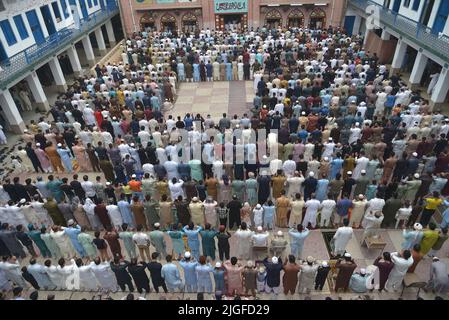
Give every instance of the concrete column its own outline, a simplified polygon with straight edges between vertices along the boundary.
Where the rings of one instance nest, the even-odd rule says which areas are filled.
[[[67,91],[67,84],[62,70],[60,64],[59,60],[55,57],[49,61],[49,65],[56,84],[57,89],[59,92],[63,92]]]
[[[104,56],[107,52],[104,37],[102,32],[102,28],[100,27],[95,30],[95,35],[97,42],[99,51],[100,51],[101,56]]]
[[[116,39],[114,33],[113,26],[110,19],[105,24],[106,29],[109,41],[109,43],[111,47],[115,46],[116,42]]]
[[[434,88],[431,98],[430,105],[432,109],[440,108],[443,105],[448,94],[449,88],[449,69],[447,68],[443,68],[440,73],[440,75],[437,83],[435,87]]]
[[[364,39],[363,45],[365,46],[367,42],[369,35],[371,31],[372,30],[368,28],[365,30]]]
[[[389,33],[384,29],[381,35],[381,39],[384,40],[390,40],[390,33]]]
[[[362,21],[362,17],[358,15],[356,15],[352,32],[353,35],[357,35],[359,34]]]
[[[91,66],[95,65],[95,57],[91,42],[88,34],[82,39],[82,43],[84,48],[88,63]]]
[[[78,54],[75,47],[73,46],[72,46],[66,50],[68,56],[73,70],[76,77],[80,76],[82,72],[82,67],[79,58]]]
[[[414,90],[418,88],[420,84],[423,74],[424,71],[427,65],[428,59],[423,53],[418,51],[418,53],[416,57],[413,69],[411,73],[409,81],[410,83],[411,89]]]
[[[402,40],[398,40],[393,60],[391,67],[391,75],[400,71],[401,68],[404,61],[405,56],[408,45],[403,41]]]
[[[40,111],[48,111],[50,108],[49,103],[46,96],[39,79],[35,71],[32,71],[31,74],[26,77],[26,81],[27,81],[29,87],[37,106]]]
[[[23,133],[23,131],[26,127],[14,100],[9,90],[5,90],[0,93],[0,104],[2,112],[6,119],[9,125],[12,132],[19,134]]]

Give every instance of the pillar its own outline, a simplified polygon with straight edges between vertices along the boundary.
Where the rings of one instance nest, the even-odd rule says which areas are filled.
[[[411,73],[409,81],[410,83],[411,89],[413,90],[417,89],[420,85],[421,80],[423,75],[423,73],[427,65],[428,59],[421,51],[418,51],[418,53],[416,57],[413,69]]]
[[[382,32],[381,37],[382,40],[390,40],[390,33],[384,29]]]
[[[5,90],[0,93],[0,104],[2,112],[6,119],[12,132],[19,134],[23,133],[23,131],[26,127],[14,100],[9,90]]]
[[[31,74],[26,77],[26,80],[37,106],[40,111],[48,111],[50,108],[49,103],[46,96],[39,79],[35,71],[32,71]]]
[[[55,81],[58,92],[63,92],[67,91],[67,85],[63,72],[61,68],[60,63],[57,57],[55,57],[49,61],[49,65],[54,79]]]
[[[107,53],[105,42],[101,27],[100,27],[95,30],[95,36],[97,41],[99,52],[100,50],[100,55],[103,56]]]
[[[82,40],[82,42],[85,52],[87,59],[88,64],[91,66],[95,65],[95,57],[91,42],[89,36],[89,34],[87,34]]]
[[[435,87],[434,88],[431,98],[430,105],[432,109],[436,109],[441,108],[444,103],[448,93],[449,89],[449,69],[447,68],[443,68],[440,73],[440,75],[437,83]]]
[[[105,24],[106,29],[109,41],[109,43],[111,47],[115,46],[116,42],[116,39],[114,33],[113,26],[111,20],[108,20]]]
[[[78,77],[80,76],[82,72],[82,67],[79,58],[78,54],[75,47],[73,46],[72,46],[67,49],[67,54],[69,58],[75,76]]]
[[[360,31],[361,24],[362,22],[362,17],[358,15],[356,15],[352,32],[353,35],[359,35]]]
[[[369,35],[372,29],[368,28],[365,30],[364,39],[363,45],[365,46],[367,42]]]
[[[402,67],[402,65],[404,61],[405,56],[408,45],[403,41],[402,40],[398,40],[393,60],[391,67],[391,72],[390,74],[392,75],[400,71]]]

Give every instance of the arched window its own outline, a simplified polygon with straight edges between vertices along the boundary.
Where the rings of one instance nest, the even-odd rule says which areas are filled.
[[[280,26],[282,26],[282,16],[280,12],[276,9],[274,9],[267,12],[265,18],[265,22],[266,26],[270,29],[277,28]]]
[[[198,26],[198,20],[196,15],[190,12],[185,14],[182,17],[182,28],[184,32],[194,32],[197,30]]]
[[[148,30],[146,29],[154,30],[155,28],[155,21],[153,17],[148,13],[145,13],[140,19],[140,24],[141,30]]]
[[[323,10],[319,8],[314,8],[310,15],[310,28],[313,29],[322,29],[326,27],[326,14]]]
[[[292,9],[288,15],[288,27],[291,28],[300,28],[304,27],[304,13],[300,10],[296,9]]]
[[[166,14],[162,16],[160,21],[161,25],[161,31],[169,31],[174,32],[172,31],[177,31],[177,23],[176,19],[173,15],[169,14]]]

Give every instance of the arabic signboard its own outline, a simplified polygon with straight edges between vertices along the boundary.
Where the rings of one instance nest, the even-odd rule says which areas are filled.
[[[216,14],[231,13],[247,13],[248,11],[248,0],[214,0],[214,9]]]

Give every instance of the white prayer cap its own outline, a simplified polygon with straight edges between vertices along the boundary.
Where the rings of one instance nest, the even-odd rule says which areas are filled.
[[[360,124],[359,122],[356,122],[355,125],[356,126],[358,127]]]
[[[115,116],[111,119],[116,120],[117,120],[117,118]]]
[[[62,144],[60,143],[57,144],[58,147],[62,147]]]
[[[363,199],[364,197],[364,195],[363,194],[359,194],[358,198],[359,196],[359,199]]]
[[[220,262],[216,262],[215,267],[216,268],[221,268],[222,264]]]
[[[413,227],[415,230],[420,231],[424,228],[423,227],[420,223],[415,223]]]
[[[24,198],[23,198],[19,201],[21,204],[26,203],[26,199]]]
[[[352,175],[352,171],[347,171],[347,175]]]
[[[329,158],[328,157],[324,157],[324,161],[329,161]]]
[[[265,105],[263,105],[263,109],[267,109],[267,106]]]
[[[417,152],[413,152],[412,154],[415,158],[416,157],[418,156]]]
[[[160,227],[160,223],[159,222],[155,222],[157,223],[154,223],[154,227],[156,228]]]
[[[420,175],[417,173],[415,173],[414,176],[416,179],[419,179]]]
[[[67,225],[70,226],[74,224],[74,220],[72,219],[71,219],[67,221]]]
[[[136,145],[133,143],[131,143],[130,146],[133,147]]]
[[[252,266],[253,268],[253,263],[250,259],[248,262],[247,260],[247,266],[251,268]]]
[[[23,132],[26,133],[28,132],[28,129],[24,129]]]
[[[265,271],[265,267],[264,266],[260,266],[259,271],[259,273],[264,273]]]
[[[197,197],[193,197],[192,200],[193,202],[197,202],[198,200],[198,198]]]
[[[277,237],[278,236],[282,237],[283,235],[283,233],[280,229],[277,233]]]
[[[351,254],[347,252],[344,254],[344,257],[351,258]]]
[[[366,275],[366,270],[367,269],[363,268],[361,269],[360,270],[360,274],[365,275]]]
[[[304,111],[300,114],[305,115],[306,113]]]
[[[307,262],[309,263],[313,263],[315,259],[311,256],[308,256],[306,259]]]
[[[93,130],[98,130],[98,128],[99,127],[95,126],[94,125]]]
[[[366,104],[366,102],[361,102],[360,104],[361,106],[365,106]]]
[[[271,260],[273,264],[277,264],[278,262],[278,258],[274,256],[274,258],[273,256]]]
[[[257,229],[257,231],[263,231],[263,230],[262,226],[258,226]]]
[[[190,258],[191,257],[191,253],[188,251],[187,250],[184,254],[185,259],[186,258]]]
[[[366,170],[361,170],[361,174],[366,174]]]
[[[322,261],[321,265],[323,266],[321,267],[327,267],[328,265],[327,261]]]
[[[109,182],[106,182],[107,187],[108,186],[111,185],[111,182],[107,181]]]
[[[334,138],[330,137],[329,136],[328,141],[333,141],[333,139]]]
[[[36,147],[40,147],[42,145],[40,143],[36,143]]]
[[[260,203],[259,205],[258,203],[256,206],[256,209],[260,209],[261,207]]]
[[[136,174],[134,174],[130,177],[132,178],[136,178],[137,177]]]
[[[314,175],[314,172],[310,172],[309,175],[311,177],[315,176]]]

